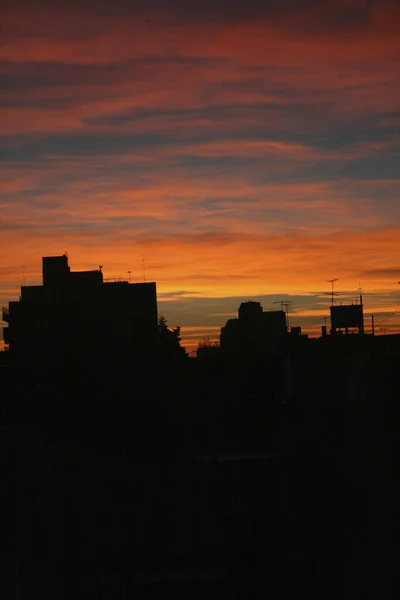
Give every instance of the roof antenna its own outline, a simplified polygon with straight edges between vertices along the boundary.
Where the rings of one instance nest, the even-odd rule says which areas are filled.
[[[145,265],[144,259],[142,256],[142,268],[143,278],[143,282],[146,282],[146,278]]]
[[[286,320],[286,327],[288,332],[289,330],[289,304],[293,302],[291,301],[277,301],[272,303],[276,304],[280,304],[281,306],[281,308],[282,312],[285,306],[286,308],[285,318]]]
[[[360,304],[362,307],[363,303],[362,294],[362,289],[360,284],[359,282],[358,292],[359,291]]]
[[[335,278],[331,280],[327,280],[328,282],[332,284],[331,295],[331,306],[333,306],[334,302],[334,296],[339,294],[336,292],[334,292],[334,282],[338,281],[338,278]]]

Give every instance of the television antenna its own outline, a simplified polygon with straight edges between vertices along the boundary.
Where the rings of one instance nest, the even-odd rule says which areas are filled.
[[[289,304],[293,303],[291,302],[293,301],[275,301],[272,303],[276,304],[280,304],[281,306],[281,310],[285,312],[286,319],[286,323],[287,331],[289,331]],[[286,312],[284,311],[284,307],[286,308]]]
[[[359,282],[359,286],[357,290],[359,294],[360,305],[362,306],[363,305],[362,292],[361,284]]]
[[[331,297],[331,305],[332,307],[335,301],[334,298],[334,296],[336,296],[340,294],[338,292],[334,292],[334,283],[340,279],[337,278],[333,278],[335,279],[327,280],[330,284],[331,282],[331,292],[326,292],[325,295],[330,295]]]
[[[145,265],[144,257],[142,257],[142,268],[143,282],[146,282],[146,278]]]

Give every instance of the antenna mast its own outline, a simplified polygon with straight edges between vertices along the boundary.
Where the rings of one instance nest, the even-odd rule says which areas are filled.
[[[359,292],[360,305],[362,306],[363,304],[362,293],[362,289],[360,285],[360,284],[359,282],[359,286],[357,291]]]
[[[289,331],[289,304],[293,303],[291,302],[293,301],[275,301],[274,304],[280,304],[281,306],[281,310],[284,311],[284,306],[286,309],[285,315],[286,317],[286,323],[287,331]]]
[[[326,280],[330,283],[331,283],[332,288],[331,291],[331,306],[333,306],[334,302],[334,296],[339,294],[335,292],[334,291],[334,282],[338,281],[338,278],[335,278],[331,280]]]
[[[146,282],[145,264],[145,262],[143,256],[142,259],[142,268],[143,278],[143,282]]]

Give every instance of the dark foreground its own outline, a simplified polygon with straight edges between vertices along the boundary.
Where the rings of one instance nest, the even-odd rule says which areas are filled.
[[[345,411],[337,393],[319,409],[310,393],[306,403],[284,403],[266,398],[235,399],[233,391],[223,399],[216,388],[214,398],[207,382],[208,399],[184,380],[169,393],[153,396],[148,393],[122,403],[120,390],[99,397],[73,393],[75,382],[70,382],[56,400],[40,392],[25,396],[9,382],[8,399],[2,407],[3,537],[7,552],[3,565],[2,597],[22,600],[39,599],[213,599],[379,598],[384,600],[396,597],[396,546],[397,489],[391,463],[393,432],[388,425],[379,425],[379,415],[396,408],[392,392],[379,400],[387,405],[383,413],[374,412],[367,432],[353,427],[362,418]],[[382,385],[379,377],[370,381],[370,391],[360,399],[372,406]]]

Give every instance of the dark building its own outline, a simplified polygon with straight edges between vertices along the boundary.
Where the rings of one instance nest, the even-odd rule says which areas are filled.
[[[104,364],[104,357],[115,359],[153,356],[156,351],[158,339],[156,286],[155,282],[130,284],[126,281],[104,282],[102,270],[72,272],[68,264],[68,256],[43,257],[43,285],[22,287],[20,299],[9,303],[9,324],[7,334],[12,364],[36,369],[38,373],[49,366],[89,368]]]
[[[241,304],[238,311],[238,318],[228,320],[225,326],[221,328],[220,341],[221,351],[228,353],[237,354],[247,353],[256,354],[266,354],[270,355],[279,354],[284,347],[285,341],[287,337],[286,316],[283,310],[263,312],[260,302],[247,301]]]
[[[251,398],[256,399],[275,398],[282,388],[282,361],[288,349],[289,337],[287,331],[286,316],[283,310],[263,312],[260,302],[247,301],[241,304],[238,311],[238,318],[228,320],[225,326],[221,328],[220,341],[220,351],[222,360],[235,366],[231,379],[234,389],[233,394],[243,400]]]

